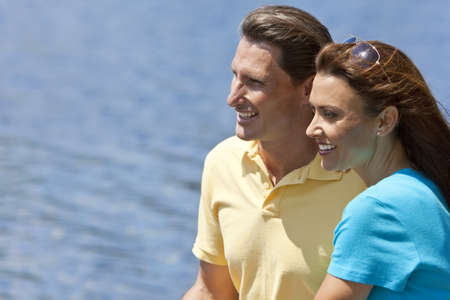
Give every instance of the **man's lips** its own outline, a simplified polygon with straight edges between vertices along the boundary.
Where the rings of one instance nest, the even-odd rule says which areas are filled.
[[[252,120],[257,116],[258,116],[258,113],[254,112],[239,112],[238,110],[237,115],[237,119],[239,123],[243,123],[248,122]]]

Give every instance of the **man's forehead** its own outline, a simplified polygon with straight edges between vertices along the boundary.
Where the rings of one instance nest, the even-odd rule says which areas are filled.
[[[276,60],[278,52],[276,48],[266,43],[255,42],[251,42],[245,39],[242,39],[238,46],[235,57],[233,59],[232,64],[232,68],[243,67],[248,67],[254,69],[267,69],[273,64],[278,64]]]

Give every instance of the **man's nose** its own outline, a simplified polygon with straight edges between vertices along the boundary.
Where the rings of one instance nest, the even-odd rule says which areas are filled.
[[[245,86],[239,79],[235,77],[232,81],[230,89],[230,92],[227,98],[227,104],[232,107],[234,107],[240,103],[245,99],[243,99],[245,92]]]

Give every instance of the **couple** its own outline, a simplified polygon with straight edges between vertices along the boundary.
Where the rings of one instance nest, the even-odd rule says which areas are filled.
[[[241,39],[231,66],[233,77],[227,103],[237,111],[236,136],[223,141],[210,152],[205,161],[202,183],[197,236],[192,252],[200,259],[200,268],[196,282],[183,299],[446,299],[450,299],[450,231],[449,200],[450,130],[421,74],[407,56],[397,48],[377,41],[364,42],[355,39],[343,44],[333,44],[326,28],[308,13],[289,6],[265,6],[252,11],[241,23]]]

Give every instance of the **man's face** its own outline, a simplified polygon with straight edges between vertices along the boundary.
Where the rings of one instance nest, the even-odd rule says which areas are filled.
[[[233,76],[230,93],[227,100],[228,105],[234,108],[237,112],[236,135],[240,138],[246,140],[273,141],[279,141],[288,135],[292,136],[292,130],[305,132],[305,128],[296,128],[303,108],[305,94],[303,84],[293,85],[290,76],[276,63],[281,51],[278,48],[265,43],[254,43],[242,37],[231,65]]]

